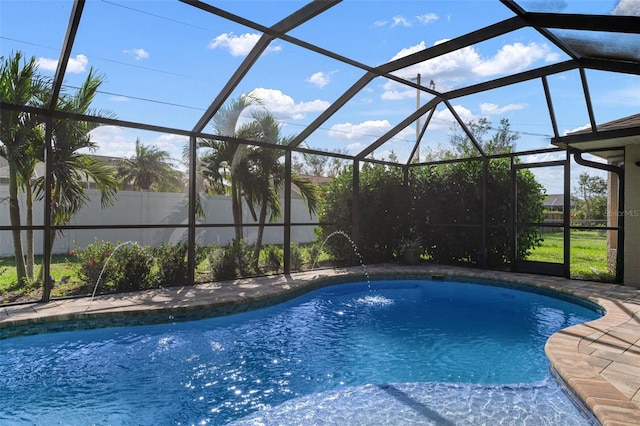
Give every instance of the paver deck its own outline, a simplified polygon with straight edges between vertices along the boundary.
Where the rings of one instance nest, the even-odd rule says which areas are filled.
[[[640,425],[640,289],[616,285],[543,276],[450,267],[437,265],[405,266],[393,264],[367,266],[366,271],[369,275],[404,274],[416,274],[472,277],[513,282],[556,290],[593,301],[606,310],[606,315],[597,320],[563,329],[549,338],[545,350],[551,364],[558,374],[603,425]],[[363,276],[363,268],[345,268],[298,273],[294,274],[201,284],[191,287],[177,287],[151,290],[142,292],[85,298],[58,300],[45,304],[39,303],[5,306],[0,309],[0,335],[11,335],[7,331],[29,324],[58,325],[60,321],[131,315],[167,314],[168,321],[174,313],[197,312],[205,308],[219,308],[221,313],[237,311],[271,304],[321,286],[339,277]]]

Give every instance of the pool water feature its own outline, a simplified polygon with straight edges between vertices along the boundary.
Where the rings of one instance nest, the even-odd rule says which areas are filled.
[[[422,424],[495,424],[507,418],[515,424],[590,424],[551,378],[543,349],[546,338],[560,329],[601,316],[590,308],[552,297],[495,286],[455,282],[396,280],[336,285],[321,289],[279,305],[246,313],[183,323],[64,332],[20,337],[0,341],[0,424],[9,424],[216,424],[299,424],[310,418],[309,423],[372,424],[384,420],[393,425],[421,419]]]

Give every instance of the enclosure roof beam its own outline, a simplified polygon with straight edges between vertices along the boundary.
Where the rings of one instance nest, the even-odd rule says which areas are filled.
[[[609,59],[591,58],[583,58],[578,61],[580,66],[587,69],[591,69],[605,71],[628,74],[640,75],[640,63],[638,62],[626,61]]]
[[[526,26],[525,21],[520,17],[514,17],[508,19],[456,38],[395,60],[382,65],[376,68],[381,74],[390,73],[424,61],[432,59],[477,43],[491,39],[519,29]]]
[[[447,99],[444,102],[451,113],[456,120],[458,124],[463,130],[476,149],[480,153],[482,157],[486,157],[486,154],[478,141],[469,128],[469,126],[464,122],[455,109]]]
[[[329,8],[340,2],[342,0],[332,0],[330,1],[314,1],[309,3],[287,17],[277,23],[266,32],[262,36],[219,93],[193,128],[193,132],[201,132],[221,107],[268,46],[275,38],[280,36],[320,14]],[[184,1],[203,10],[217,14],[220,10],[200,1]]]
[[[315,119],[312,123],[307,126],[289,143],[289,147],[297,147],[310,135],[316,130],[352,98],[372,80],[376,75],[371,73],[367,73],[348,89],[334,102]]]
[[[443,94],[443,97],[449,100],[499,88],[531,80],[542,77],[567,71],[578,68],[580,63],[571,60],[523,72],[509,75],[504,77],[450,91]]]
[[[608,15],[569,14],[525,12],[523,18],[528,24],[540,28],[548,28],[570,30],[609,32],[621,33],[640,34],[640,17],[636,16]]]
[[[420,117],[436,106],[441,100],[440,98],[434,98],[415,111],[366,148],[354,157],[358,160],[363,160],[370,154],[396,135],[398,133]]]
[[[60,93],[66,71],[67,66],[71,53],[75,39],[85,3],[85,0],[75,0],[72,9],[63,44],[53,80],[51,97],[49,101],[49,110],[54,110],[56,106]]]

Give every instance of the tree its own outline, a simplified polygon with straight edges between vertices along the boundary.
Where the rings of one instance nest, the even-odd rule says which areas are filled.
[[[204,152],[198,159],[198,174],[203,180],[200,185],[205,192],[221,194],[226,193],[231,195],[233,216],[235,231],[235,241],[243,240],[242,213],[242,204],[244,199],[254,220],[258,221],[258,233],[253,260],[257,262],[267,217],[270,221],[277,221],[281,214],[281,209],[278,194],[284,184],[284,166],[279,160],[284,154],[284,150],[222,140],[200,139],[197,147]],[[282,137],[280,133],[281,126],[268,111],[259,110],[248,113],[251,107],[260,105],[260,100],[252,95],[244,95],[221,108],[214,117],[213,125],[217,133],[224,136],[232,136],[242,140],[281,145],[289,143],[291,138]],[[310,183],[293,173],[292,180],[301,190],[302,195],[311,212],[315,211],[317,204],[315,189]],[[245,121],[240,124],[240,118],[245,113]]]
[[[173,168],[171,157],[168,152],[142,144],[138,137],[135,147],[135,155],[130,158],[123,160],[118,170],[118,174],[121,184],[125,184],[132,183],[135,190],[147,191],[152,190],[157,191],[181,189],[180,172]]]
[[[13,227],[12,234],[18,283],[24,282],[29,276],[25,262],[20,229],[21,219],[18,194],[21,187],[27,193],[27,201],[29,211],[27,215],[27,225],[32,225],[31,194],[31,178],[36,162],[36,149],[33,143],[39,139],[38,130],[39,118],[28,112],[3,109],[0,113],[0,155],[8,161],[9,181],[9,208],[10,222]],[[0,97],[3,101],[18,105],[37,105],[48,90],[47,81],[38,75],[35,57],[23,60],[21,52],[16,52],[7,58],[2,57],[0,80]],[[31,244],[29,249],[30,269],[32,277],[33,263],[33,249]]]
[[[354,265],[361,261],[365,263],[377,263],[390,261],[401,244],[403,236],[410,234],[410,220],[413,208],[411,189],[404,185],[402,168],[377,164],[363,163],[360,169],[360,186],[357,199],[353,190],[353,166],[345,167],[329,184],[322,188],[321,203],[319,211],[320,231],[319,237],[339,265]],[[349,240],[340,236],[329,238],[329,236],[341,231],[355,238],[354,222],[352,217],[353,205],[357,202],[360,206],[357,224],[359,237],[357,244],[358,254]]]
[[[474,138],[474,139],[487,155],[503,154],[512,152],[519,136],[511,130],[509,120],[505,118],[502,118],[498,127],[494,128],[491,123],[485,116],[476,121],[472,120],[466,123],[466,127]],[[480,156],[480,153],[465,131],[458,124],[451,129],[450,139],[449,142],[450,148],[440,147],[437,150],[426,152],[425,158],[428,160],[436,160],[475,157]],[[491,130],[495,130],[494,134],[487,138],[487,136]]]
[[[338,157],[318,154],[302,153],[303,161],[295,160],[292,168],[300,175],[319,176],[336,176],[340,170],[344,167],[344,160]],[[326,152],[340,154],[347,154],[346,150],[342,149],[335,149]]]
[[[576,217],[582,220],[589,221],[601,221],[606,220],[607,214],[607,184],[606,180],[599,176],[591,176],[586,172],[579,174],[578,184],[574,191],[577,194],[573,197],[576,205]]]
[[[52,135],[52,156],[48,160],[52,169],[50,184],[51,202],[51,225],[58,226],[68,224],[75,215],[90,200],[84,191],[87,181],[92,181],[101,196],[101,204],[103,208],[113,204],[118,185],[115,168],[105,164],[81,151],[93,151],[98,147],[90,138],[90,132],[99,126],[95,123],[57,118],[53,120]],[[104,78],[91,69],[86,79],[78,90],[71,94],[61,94],[57,103],[57,111],[88,115],[108,115],[103,111],[95,111],[89,108]],[[42,176],[36,182],[36,196],[42,199],[45,195],[45,180]],[[43,300],[48,301],[51,289],[48,285],[43,288]],[[55,240],[56,231],[52,230],[50,236],[50,253]]]
[[[359,198],[355,201],[352,186],[353,172],[351,167],[347,168],[330,183],[322,197],[320,216],[322,237],[326,238],[338,229],[352,234],[353,217],[353,204],[357,201],[360,207],[358,216],[359,248],[365,262],[389,261],[398,254],[401,241],[406,237],[422,237],[428,254],[436,261],[444,263],[457,263],[486,264],[500,269],[514,260],[512,255],[511,234],[512,212],[515,207],[511,196],[511,170],[509,158],[487,159],[487,184],[485,193],[479,184],[485,177],[485,160],[474,160],[411,168],[405,184],[401,168],[366,164],[361,167],[360,176]],[[517,201],[518,221],[532,223],[541,222],[543,215],[543,189],[529,170],[519,170],[516,175],[518,192]],[[489,126],[486,121],[470,125],[476,140],[487,152],[511,150],[517,137],[509,129],[508,122],[504,119],[494,135],[488,136]],[[518,259],[525,258],[540,239],[537,228],[518,229],[516,253]],[[440,151],[448,158],[477,156],[478,152],[470,140],[454,134],[451,141],[452,149]],[[348,243],[332,239],[326,244],[339,263],[354,263],[356,259]],[[487,235],[483,237],[483,216],[487,221]]]
[[[284,187],[286,170],[280,160],[284,154],[283,150],[272,148],[253,146],[247,148],[243,159],[238,165],[238,170],[243,182],[245,197],[254,220],[258,221],[258,233],[254,249],[254,261],[257,268],[267,216],[272,224],[281,217],[281,209],[279,199],[279,195]],[[267,111],[255,111],[252,116],[253,120],[242,126],[238,132],[238,137],[269,143],[275,145],[287,145],[293,137],[281,137],[281,124]],[[290,179],[299,189],[302,197],[309,209],[310,214],[316,213],[318,200],[315,187],[306,179],[293,172]],[[260,214],[256,215],[255,207],[260,207]]]
[[[246,145],[234,143],[225,140],[199,139],[196,147],[205,152],[199,159],[198,167],[200,176],[204,178],[203,189],[216,193],[229,193],[232,200],[232,212],[235,231],[235,238],[238,242],[243,239],[242,199],[243,185],[238,167],[245,153]],[[225,136],[237,137],[237,130],[240,117],[248,108],[260,102],[256,98],[249,95],[243,95],[224,106],[217,112],[213,119],[213,126],[217,134]]]

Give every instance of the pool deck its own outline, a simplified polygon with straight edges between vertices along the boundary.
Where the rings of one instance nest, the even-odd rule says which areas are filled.
[[[597,320],[567,328],[553,335],[547,342],[545,351],[554,369],[575,394],[593,413],[602,425],[640,425],[640,289],[616,285],[526,274],[519,274],[435,265],[405,266],[397,264],[368,265],[365,270],[369,275],[410,274],[469,277],[513,282],[560,291],[593,301],[606,310],[606,316]],[[195,312],[210,308],[220,309],[220,313],[229,313],[268,305],[325,285],[338,277],[364,277],[363,267],[339,269],[319,270],[294,274],[201,284],[191,287],[178,287],[149,290],[144,292],[82,298],[56,300],[46,304],[36,303],[4,306],[0,308],[0,332],[28,324],[53,325],[63,321],[75,319],[108,318],[125,314],[132,315],[167,314],[167,322],[173,318],[172,314]]]

